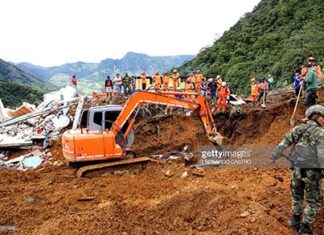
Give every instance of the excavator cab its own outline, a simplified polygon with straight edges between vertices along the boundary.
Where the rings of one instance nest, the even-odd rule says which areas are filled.
[[[132,144],[134,140],[134,131],[132,129],[126,140],[121,144],[122,137],[128,126],[127,122],[116,137],[111,131],[109,131],[119,115],[122,109],[122,105],[108,105],[106,106],[98,106],[83,110],[81,114],[77,130],[69,130],[64,133],[62,140],[63,154],[68,162],[99,160],[118,158],[122,156],[123,152],[122,148],[129,148]]]

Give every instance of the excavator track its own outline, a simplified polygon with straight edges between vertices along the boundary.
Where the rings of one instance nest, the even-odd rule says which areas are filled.
[[[120,166],[136,164],[140,164],[142,165],[142,169],[145,169],[147,164],[147,163],[151,161],[151,159],[147,157],[139,157],[141,158],[136,158],[124,159],[111,162],[100,163],[86,166],[79,168],[78,172],[77,170],[77,175],[79,178],[84,176],[85,174],[89,172],[107,168]]]

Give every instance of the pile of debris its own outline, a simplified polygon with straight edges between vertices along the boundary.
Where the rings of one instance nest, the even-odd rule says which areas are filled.
[[[34,169],[38,167],[43,163],[48,163],[52,165],[56,165],[60,166],[64,163],[54,160],[51,156],[51,154],[49,150],[41,151],[40,149],[36,149],[29,153],[20,156],[9,160],[7,156],[6,157],[6,152],[0,153],[0,169],[16,169],[23,170]]]
[[[16,149],[22,149],[31,148],[38,143],[43,143],[43,149],[48,148],[50,140],[58,140],[63,129],[69,126],[74,117],[74,112],[69,112],[70,107],[77,105],[80,98],[77,95],[76,89],[70,86],[68,86],[55,92],[48,93],[44,95],[44,100],[40,105],[36,107],[33,105],[25,103],[15,110],[5,109],[0,101],[0,156],[0,168],[12,168],[25,169],[30,167],[28,166],[37,166],[48,160],[49,156],[44,152],[34,151],[29,154],[21,156],[17,158],[9,160],[5,157],[6,155],[4,151],[1,155],[1,150]]]

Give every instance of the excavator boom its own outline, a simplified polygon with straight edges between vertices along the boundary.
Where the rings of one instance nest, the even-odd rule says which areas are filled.
[[[218,133],[215,124],[212,114],[205,97],[196,93],[197,98],[194,100],[180,99],[171,96],[182,94],[188,95],[187,93],[179,92],[162,92],[156,93],[144,91],[138,91],[131,96],[126,103],[123,109],[120,113],[117,119],[112,126],[111,131],[117,136],[126,122],[134,112],[140,105],[149,104],[154,104],[165,105],[171,107],[177,107],[184,108],[197,111],[202,121],[208,138],[213,142],[220,145],[222,144],[223,137]]]

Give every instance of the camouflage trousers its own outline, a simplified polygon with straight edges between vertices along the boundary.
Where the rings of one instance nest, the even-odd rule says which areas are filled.
[[[322,175],[319,170],[306,170],[294,169],[291,180],[292,205],[292,215],[302,215],[303,213],[303,218],[302,222],[310,224],[315,221],[316,214],[320,207],[323,200],[321,189],[321,181]],[[306,201],[306,205],[303,211],[304,197]]]

